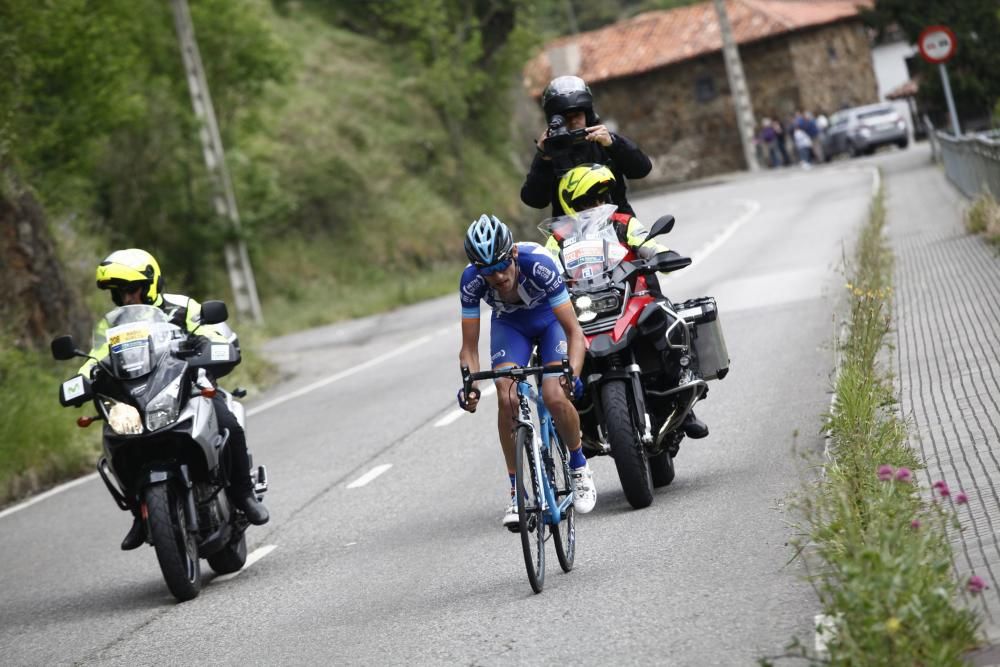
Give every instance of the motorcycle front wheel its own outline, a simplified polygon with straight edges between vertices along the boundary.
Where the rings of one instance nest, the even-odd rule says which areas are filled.
[[[180,602],[195,598],[200,592],[202,583],[196,536],[188,529],[182,495],[170,484],[157,484],[146,489],[145,500],[148,512],[148,528],[162,573],[169,590]]]
[[[609,443],[624,493],[630,505],[637,510],[651,505],[653,498],[653,486],[645,450],[639,438],[638,432],[632,421],[628,394],[625,381],[621,380],[606,381],[601,387],[601,397]]]

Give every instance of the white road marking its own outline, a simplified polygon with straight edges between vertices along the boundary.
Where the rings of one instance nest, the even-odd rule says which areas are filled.
[[[234,578],[243,572],[252,565],[267,555],[277,547],[272,544],[263,546],[249,554],[242,569],[235,572],[215,577],[212,581],[212,583],[225,581]]]
[[[434,425],[434,427],[441,427],[451,424],[462,416],[469,413],[461,408],[456,408],[437,421]],[[492,384],[481,391],[480,400],[496,393],[496,384]]]
[[[754,200],[737,200],[748,208],[745,212],[731,223],[719,234],[701,249],[692,255],[692,263],[689,268],[694,266],[705,260],[728,240],[747,222],[761,209],[761,204]]]
[[[61,492],[89,481],[98,477],[96,472],[60,485],[27,500],[19,504],[8,508],[0,512],[0,518],[7,516],[48,498]]]
[[[377,364],[409,351],[454,328],[455,324],[437,330],[431,333],[395,349],[391,352],[373,358],[363,363],[318,381],[268,402],[254,407],[246,411],[247,416],[255,415],[293,399],[369,368]],[[87,482],[97,478],[97,472],[85,476],[63,484],[31,498],[23,502],[0,511],[0,519],[17,512],[68,489]]]
[[[346,486],[349,489],[358,488],[366,485],[391,468],[393,464],[382,464],[372,469]]]

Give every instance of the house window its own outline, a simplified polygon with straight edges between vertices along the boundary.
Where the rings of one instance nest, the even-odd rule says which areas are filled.
[[[715,86],[713,77],[710,75],[705,75],[697,78],[695,82],[695,96],[698,103],[706,103],[712,100],[716,97],[717,93]]]

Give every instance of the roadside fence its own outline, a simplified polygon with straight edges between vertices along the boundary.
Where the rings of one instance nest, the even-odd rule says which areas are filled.
[[[943,131],[929,133],[936,145],[934,153],[940,156],[948,179],[970,199],[974,199],[988,189],[994,198],[1000,199],[1000,129],[957,137]]]

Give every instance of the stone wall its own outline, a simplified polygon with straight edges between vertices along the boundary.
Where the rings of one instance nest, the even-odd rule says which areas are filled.
[[[789,41],[789,50],[799,84],[801,105],[803,109],[821,110],[828,114],[839,109],[878,102],[878,87],[866,28],[858,21],[832,25],[818,30],[800,33]]]
[[[746,168],[722,54],[718,52],[640,75],[593,84],[596,109],[615,130],[637,141],[655,164],[650,177],[632,187],[684,181]],[[766,116],[788,118],[798,109],[831,112],[846,104],[853,105],[877,101],[877,90],[867,38],[860,22],[850,21],[741,46],[740,52],[757,120]]]

